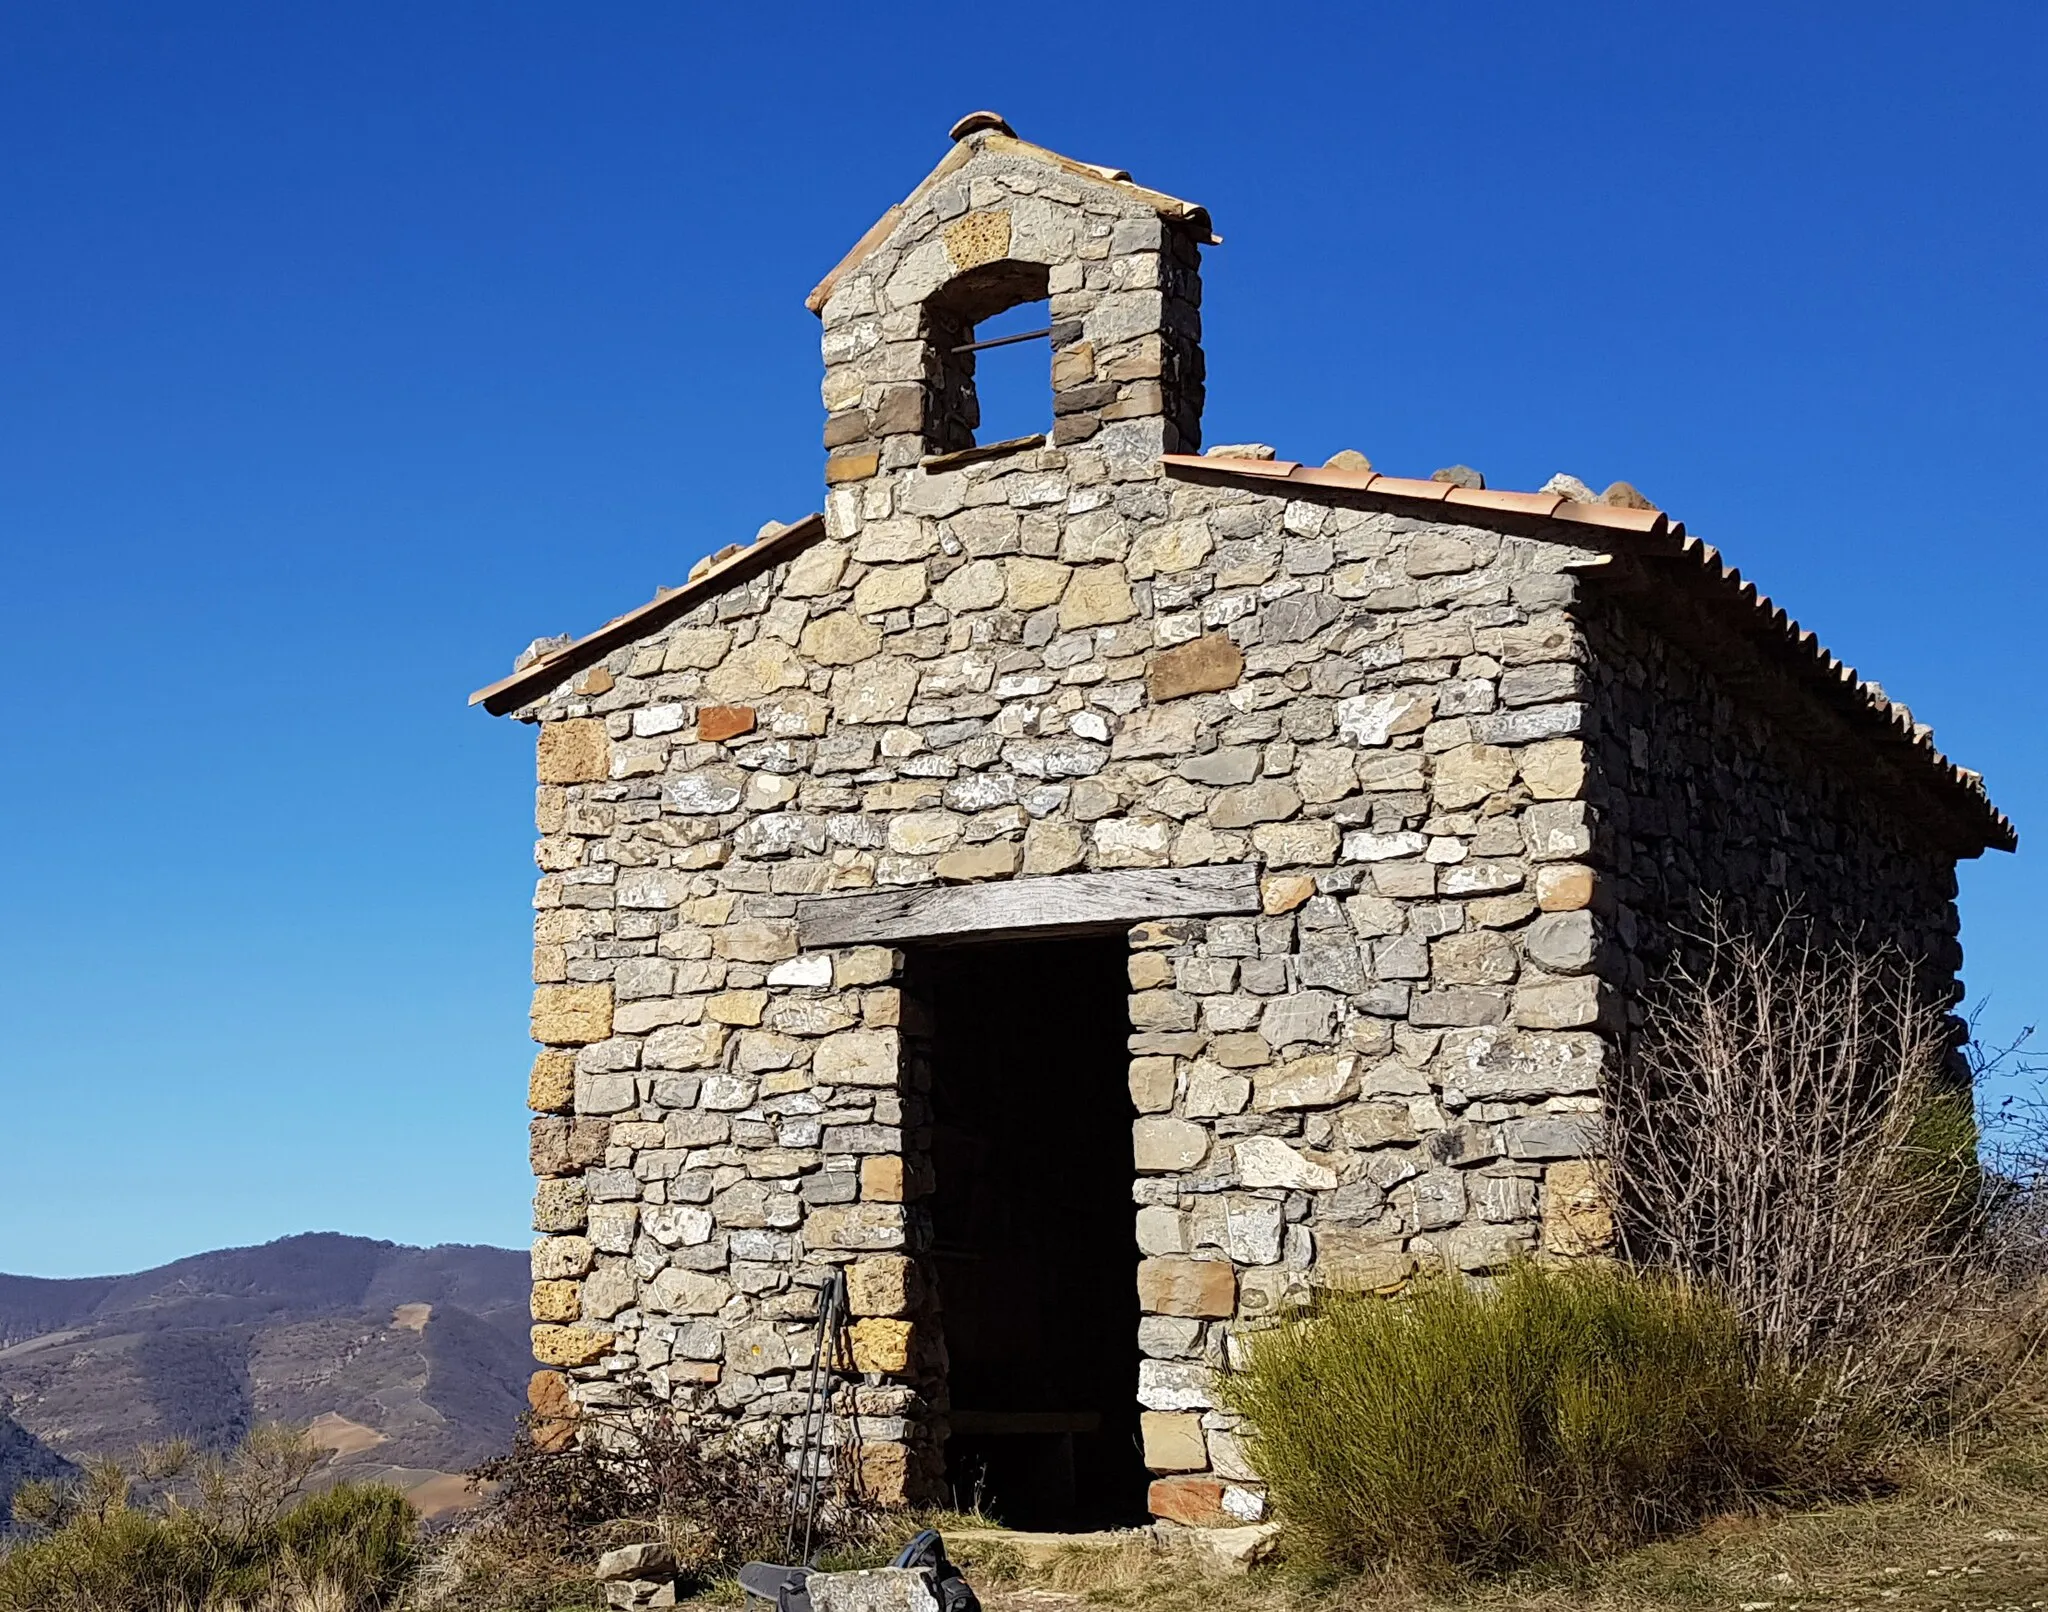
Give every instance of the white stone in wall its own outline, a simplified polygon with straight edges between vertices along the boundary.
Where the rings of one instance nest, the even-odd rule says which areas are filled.
[[[1144,1359],[1139,1365],[1138,1401],[1148,1409],[1160,1411],[1207,1410],[1215,1404],[1212,1373],[1207,1366],[1170,1360]]]
[[[1231,1147],[1239,1180],[1248,1187],[1273,1187],[1303,1190],[1327,1190],[1337,1186],[1337,1177],[1331,1169],[1308,1158],[1276,1137],[1253,1136],[1239,1139]]]

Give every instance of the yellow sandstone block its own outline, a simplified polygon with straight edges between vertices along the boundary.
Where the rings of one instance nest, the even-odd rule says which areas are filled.
[[[901,1444],[865,1444],[860,1447],[859,1462],[862,1487],[868,1496],[884,1505],[901,1505],[908,1499],[909,1449]]]
[[[546,1233],[576,1233],[585,1229],[588,1217],[587,1188],[580,1177],[542,1179],[537,1184],[534,1200],[533,1229]]]
[[[1200,1415],[1191,1413],[1147,1411],[1141,1412],[1141,1432],[1144,1463],[1149,1470],[1158,1473],[1205,1471],[1210,1465]]]
[[[722,992],[709,998],[705,1004],[705,1014],[711,1019],[723,1024],[735,1026],[757,1026],[761,1023],[768,1001],[768,992],[758,989],[739,989]]]
[[[535,990],[531,1011],[531,1033],[534,1040],[549,1045],[580,1045],[605,1040],[612,1031],[612,987],[608,984],[583,984],[579,985],[542,985]]]
[[[1550,1164],[1543,1177],[1542,1230],[1544,1251],[1563,1257],[1581,1257],[1609,1251],[1615,1237],[1615,1220],[1593,1162],[1582,1160],[1566,1160]]]
[[[903,1162],[899,1156],[872,1155],[863,1159],[861,1167],[861,1197],[872,1202],[902,1202],[905,1198],[905,1178]]]
[[[530,1313],[534,1321],[546,1323],[572,1323],[581,1318],[580,1284],[570,1281],[546,1280],[533,1284],[530,1302]]]
[[[910,1257],[899,1255],[877,1255],[856,1260],[847,1270],[848,1297],[849,1307],[855,1315],[892,1317],[903,1316],[912,1306],[915,1294],[915,1268]]]
[[[577,1367],[593,1364],[610,1350],[615,1335],[609,1331],[568,1325],[536,1324],[531,1330],[533,1357],[543,1365],[559,1367]]]
[[[1174,970],[1171,958],[1156,952],[1136,952],[1127,959],[1127,978],[1133,991],[1143,991],[1171,985],[1174,979]]]
[[[1536,897],[1541,909],[1547,912],[1581,910],[1592,905],[1595,891],[1595,876],[1592,868],[1579,864],[1560,863],[1538,866],[1536,880]]]
[[[913,1324],[906,1320],[872,1317],[855,1322],[849,1331],[855,1370],[900,1375],[908,1370]]]
[[[1118,564],[1081,567],[1075,571],[1061,598],[1060,623],[1062,631],[1074,631],[1085,627],[1111,625],[1131,619],[1138,613],[1123,568]]]
[[[948,226],[944,236],[947,254],[956,272],[962,272],[1001,260],[1009,254],[1011,242],[1011,219],[1008,213],[992,210],[967,214]]]
[[[573,1106],[575,1070],[573,1055],[555,1050],[544,1050],[536,1054],[529,1077],[528,1107],[533,1111],[543,1113],[566,1112]]]
[[[879,452],[870,451],[863,453],[841,454],[827,459],[825,480],[832,485],[871,478],[878,473],[880,463]]]
[[[609,775],[609,741],[602,720],[584,718],[565,720],[542,724],[537,747],[537,772],[540,783],[565,784],[605,781]]]

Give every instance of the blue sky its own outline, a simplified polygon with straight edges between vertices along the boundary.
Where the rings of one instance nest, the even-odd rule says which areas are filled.
[[[1265,440],[1304,460],[1352,445],[1395,474],[1471,463],[1496,486],[1628,479],[1713,542],[1849,661],[1905,700],[2033,838],[1963,870],[1967,983],[2000,1031],[2047,1010],[2043,628],[2044,71],[2048,10],[2037,5],[1361,6],[1003,8],[484,4],[113,7],[88,3],[0,10],[0,499],[7,721],[0,762],[7,896],[0,931],[0,1270],[77,1275],[320,1227],[414,1241],[523,1242],[531,732],[464,706],[536,634],[584,630],[680,578],[699,554],[819,506],[817,326],[801,298],[868,224],[942,156],[955,117],[992,105],[1028,137],[1209,205],[1226,240],[1205,267],[1210,441]]]

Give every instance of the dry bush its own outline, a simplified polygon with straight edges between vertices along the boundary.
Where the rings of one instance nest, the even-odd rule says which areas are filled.
[[[2005,1298],[1985,1234],[1987,1194],[1966,1072],[1956,1054],[1959,1027],[1911,961],[1894,947],[1817,940],[1812,925],[1790,916],[1762,935],[1734,929],[1710,906],[1691,945],[1650,998],[1647,1019],[1605,1093],[1612,1181],[1624,1253],[1632,1262],[1717,1290],[1734,1307],[1755,1347],[1802,1369],[1825,1367],[1844,1403],[1883,1400],[1903,1427],[1970,1398],[1985,1367],[1978,1344]]]
[[[134,1475],[117,1463],[98,1462],[74,1485],[26,1485],[16,1494],[15,1521],[31,1530],[29,1538],[0,1554],[0,1612],[310,1612],[370,1612],[393,1604],[417,1565],[417,1517],[403,1495],[384,1485],[341,1484],[307,1497],[302,1487],[320,1458],[296,1429],[260,1423],[230,1456],[196,1461],[179,1445],[144,1450]],[[135,1475],[157,1488],[146,1504],[135,1501]]]
[[[473,1476],[491,1490],[485,1504],[447,1541],[431,1595],[420,1597],[423,1605],[511,1612],[563,1606],[568,1592],[589,1593],[591,1566],[604,1549],[656,1538],[670,1545],[687,1581],[700,1587],[729,1575],[747,1559],[782,1559],[795,1479],[778,1443],[757,1444],[711,1433],[664,1405],[618,1413],[585,1413],[578,1440],[560,1449],[543,1448],[523,1424],[511,1452],[478,1468]],[[859,1551],[877,1530],[878,1509],[862,1498],[840,1467],[826,1487],[815,1547],[825,1551]]]
[[[1999,1267],[2015,1287],[2039,1287],[2048,1276],[2048,1059],[2031,1051],[2035,1028],[2029,1025],[2003,1046],[1989,1045],[1979,1037],[1974,1017],[1965,1050],[1983,1106],[1979,1116],[1980,1153],[1988,1175],[1987,1229]],[[1994,1101],[1992,1093],[1999,1084],[2013,1088]]]

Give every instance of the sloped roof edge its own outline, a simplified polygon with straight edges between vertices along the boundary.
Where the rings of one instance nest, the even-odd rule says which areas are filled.
[[[682,586],[658,592],[654,599],[611,620],[590,633],[537,659],[531,664],[469,695],[469,705],[482,704],[491,715],[503,715],[545,694],[568,677],[600,661],[614,649],[657,630],[702,603],[803,552],[826,535],[823,515],[814,513],[792,525],[733,550],[689,578]]]
[[[1849,668],[1708,545],[1661,512],[1576,502],[1561,495],[1476,488],[1277,460],[1217,458],[1175,454],[1161,458],[1169,474],[1203,480],[1240,481],[1306,490],[1318,488],[1365,494],[1422,512],[1448,509],[1511,516],[1605,530],[1636,539],[1641,553],[1674,562],[1701,598],[1811,690],[1852,718],[1882,724],[1875,736],[1910,753],[1928,781],[1973,820],[1984,849],[2017,850],[2017,831],[1990,800],[1979,773],[1956,765],[1934,745],[1931,727],[1913,722],[1910,712]]]
[[[1207,208],[1137,184],[1126,171],[1084,162],[992,128],[962,136],[937,166],[909,192],[903,201],[888,208],[805,298],[805,308],[818,315],[844,277],[886,240],[921,195],[947,178],[983,150],[1032,157],[1069,174],[1120,190],[1150,206],[1154,212],[1193,231],[1204,244],[1221,244],[1221,238],[1215,235]]]

